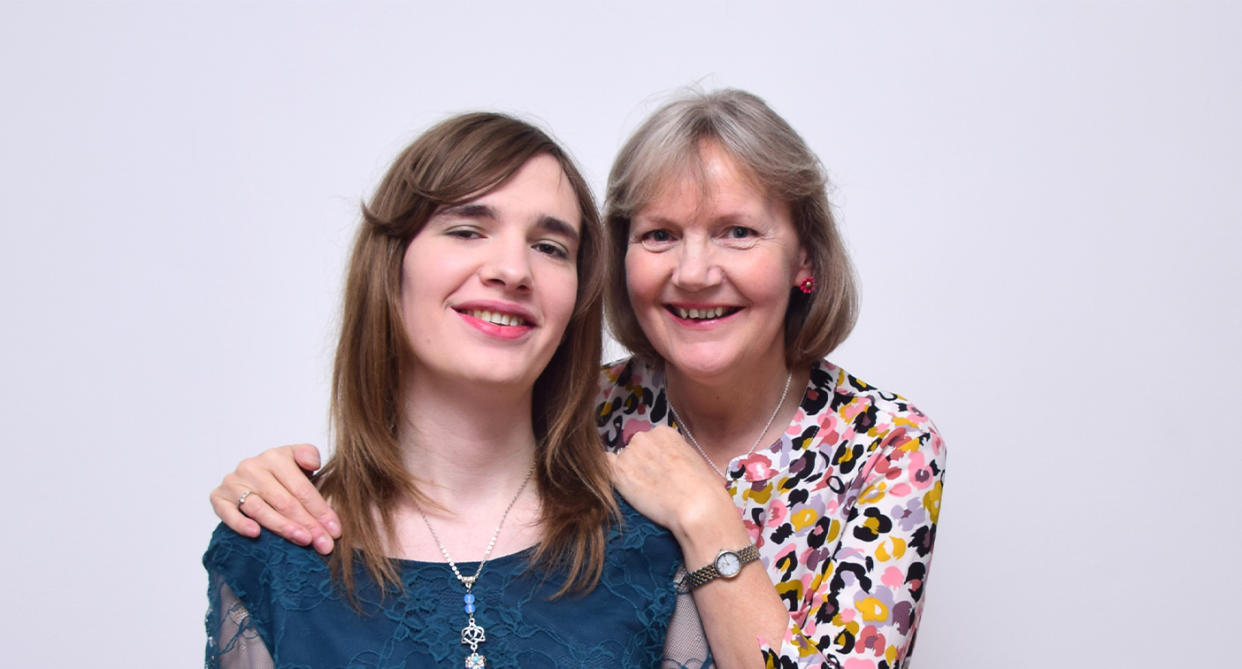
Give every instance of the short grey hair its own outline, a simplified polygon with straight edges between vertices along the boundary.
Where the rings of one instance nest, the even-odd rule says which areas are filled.
[[[609,247],[608,255],[621,279],[607,285],[606,313],[614,338],[634,353],[657,363],[661,359],[640,327],[629,298],[625,278],[625,259],[631,220],[641,209],[655,199],[671,179],[688,172],[702,176],[700,146],[703,141],[716,141],[767,195],[788,205],[799,241],[811,262],[816,289],[808,296],[793,288],[785,320],[786,363],[791,369],[808,366],[831,352],[848,336],[856,320],[858,300],[853,270],[827,200],[827,177],[822,164],[799,134],[758,96],[735,88],[708,92],[689,92],[655,110],[620,150],[608,178],[604,217]]]

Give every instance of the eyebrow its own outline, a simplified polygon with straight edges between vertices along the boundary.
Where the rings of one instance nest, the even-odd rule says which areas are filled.
[[[708,220],[708,223],[714,225],[741,225],[753,228],[759,224],[755,218],[744,213],[734,212],[728,212]],[[643,217],[652,225],[679,227],[686,224],[684,220],[657,215],[634,216],[630,223]]]
[[[498,220],[497,211],[489,205],[478,203],[466,203],[447,207],[436,214],[438,216],[473,218],[484,218],[492,220]],[[562,235],[575,242],[580,241],[580,235],[573,225],[559,218],[548,215],[542,215],[536,222],[536,227],[554,234]]]
[[[496,219],[496,211],[491,207],[483,204],[475,203],[466,203],[446,207],[435,214],[438,216],[456,216],[472,218],[481,218]]]
[[[580,236],[576,229],[568,223],[556,217],[544,215],[540,217],[535,226],[546,230],[552,233],[561,235],[566,237],[575,243],[579,241]]]

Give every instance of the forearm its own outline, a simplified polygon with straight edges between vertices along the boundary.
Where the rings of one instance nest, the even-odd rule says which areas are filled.
[[[774,666],[820,667],[823,660],[856,667],[904,667],[920,620],[936,532],[945,462],[944,445],[934,430],[923,433],[902,433],[892,437],[862,471],[865,483],[839,532],[828,530],[839,538],[829,558],[811,571],[796,572],[780,587],[795,586],[802,601],[794,618],[800,625],[792,627],[784,642],[765,650]],[[814,588],[803,591],[799,584],[813,584]]]
[[[716,665],[724,669],[765,666],[760,642],[779,646],[785,637],[790,621],[789,615],[762,563],[756,561],[742,567],[741,572],[732,579],[718,578],[695,589],[693,595]],[[718,503],[677,527],[674,532],[682,549],[687,569],[692,571],[713,562],[721,550],[738,550],[750,544],[751,539],[727,495],[722,494],[723,504]]]

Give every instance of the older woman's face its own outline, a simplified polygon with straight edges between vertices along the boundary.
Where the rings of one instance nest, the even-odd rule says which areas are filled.
[[[703,180],[689,173],[670,180],[656,198],[633,217],[625,259],[629,296],[643,331],[661,356],[679,371],[704,382],[727,375],[765,374],[774,364],[784,364],[784,318],[793,286],[810,274],[809,262],[801,247],[787,205],[769,198],[718,144],[706,142],[700,146]]]

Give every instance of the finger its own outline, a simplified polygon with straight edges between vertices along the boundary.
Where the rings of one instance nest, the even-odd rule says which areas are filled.
[[[290,480],[280,479],[311,516],[315,517],[331,537],[339,538],[341,529],[339,518],[309,479],[304,477],[300,478],[294,477],[290,474]],[[318,450],[311,444],[298,444],[291,447],[296,464],[304,472],[313,472],[319,468],[320,458]]]
[[[300,446],[306,446],[318,459],[313,446],[299,445],[267,452],[260,459],[282,490],[272,490],[273,494],[267,501],[286,516],[301,524],[315,536],[316,548],[324,552],[331,551],[331,538],[340,536],[340,520],[308,477],[306,472],[297,461],[286,456],[296,456]]]
[[[610,472],[610,480],[613,486],[621,496],[629,501],[627,493],[630,487],[630,481],[625,470],[625,465],[621,460],[619,455],[614,453],[606,453],[606,460],[608,464]]]
[[[607,452],[605,454],[605,458],[610,471],[611,478],[615,481],[618,475],[620,466],[619,453]]]
[[[612,485],[629,501],[633,503],[632,497],[638,491],[652,484],[651,470],[643,459],[631,456],[609,455],[608,460]]]
[[[294,521],[271,505],[257,489],[237,483],[237,476],[231,475],[231,479],[226,478],[226,483],[220,489],[231,491],[241,490],[241,494],[230,500],[235,510],[264,528],[293,543],[300,545],[312,544],[314,536],[308,529]],[[250,494],[244,495],[244,500],[239,504],[243,494],[250,489]]]
[[[239,507],[240,511],[285,539],[299,545],[306,545],[312,542],[312,535],[303,527],[287,519],[284,515],[277,511],[257,493],[252,493],[246,499],[244,504]]]
[[[635,436],[643,434],[652,429],[651,427],[636,427],[637,431],[633,432],[629,437],[625,439],[625,444],[622,448],[628,446]]]
[[[628,452],[632,455],[641,452],[645,445],[650,439],[648,432],[637,432],[631,436],[625,447],[618,453],[624,453]]]
[[[301,481],[309,485],[304,475],[286,451],[286,457],[279,459],[273,458],[266,453],[258,458],[248,459],[239,464],[237,472],[226,477],[226,488],[243,492],[248,489],[254,491],[263,502],[253,511],[248,501],[241,511],[261,524],[264,528],[300,545],[316,542],[316,550],[330,550],[330,543],[324,545],[323,540],[331,541],[327,531],[304,507],[288,488],[284,481]]]
[[[218,487],[211,492],[209,499],[216,514],[226,526],[241,535],[251,537],[257,537],[260,533],[261,529],[258,523],[244,515],[237,507],[237,499],[230,498],[228,493],[222,487]]]
[[[317,471],[321,465],[320,455],[318,449],[314,446],[310,444],[296,444],[289,447],[292,451],[295,461],[301,469],[310,472]]]

